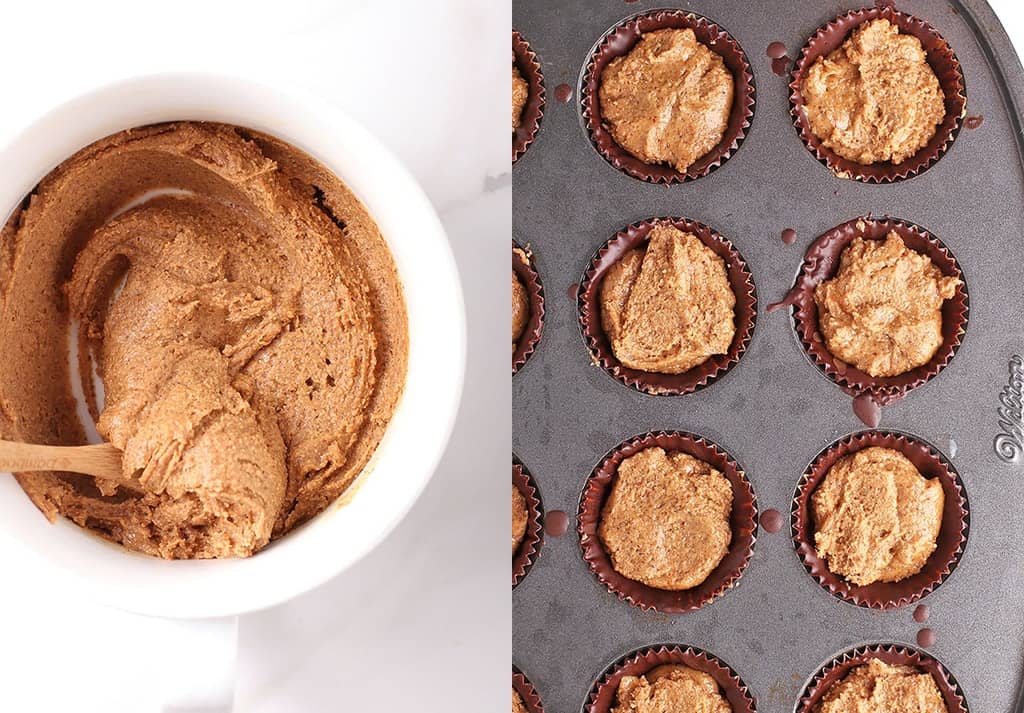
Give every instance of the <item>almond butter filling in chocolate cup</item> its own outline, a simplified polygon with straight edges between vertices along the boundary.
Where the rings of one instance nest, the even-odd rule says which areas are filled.
[[[578,512],[578,529],[583,557],[598,580],[621,600],[645,610],[651,609],[664,613],[681,613],[696,610],[710,603],[736,585],[752,556],[757,528],[757,507],[754,492],[742,469],[730,455],[714,443],[694,434],[678,431],[656,431],[628,439],[606,455],[594,470],[584,486]],[[603,509],[617,476],[618,467],[623,460],[643,450],[655,446],[670,451],[680,451],[709,464],[725,476],[731,485],[733,498],[729,522],[732,535],[726,555],[702,583],[690,589],[675,591],[658,589],[625,577],[615,570],[598,532]]]
[[[965,83],[959,61],[948,43],[927,22],[887,6],[866,8],[845,13],[820,28],[804,47],[794,67],[790,87],[791,112],[799,135],[810,152],[836,176],[867,182],[880,183],[899,181],[927,170],[942,156],[956,138],[966,111]],[[861,164],[842,157],[826,147],[812,130],[806,115],[802,87],[808,72],[818,58],[825,57],[840,47],[858,26],[875,19],[886,19],[898,28],[901,34],[909,34],[920,40],[929,65],[936,76],[944,96],[945,114],[930,141],[913,156],[898,164],[888,162]]]
[[[534,686],[524,674],[513,668],[512,681],[512,687],[519,695],[529,713],[544,713],[544,708],[540,697]]]
[[[805,687],[796,707],[796,713],[812,713],[832,685],[841,681],[856,667],[865,665],[873,659],[877,659],[891,666],[909,666],[932,676],[947,708],[948,713],[968,713],[968,708],[964,694],[958,682],[942,663],[930,655],[911,646],[895,644],[875,644],[853,648],[836,656],[818,670]]]
[[[523,539],[512,558],[512,588],[516,587],[528,573],[539,556],[542,543],[542,523],[543,511],[539,491],[530,473],[518,458],[513,455],[512,472],[512,483],[524,497],[527,511],[527,525]]]
[[[768,307],[769,311],[784,306],[792,306],[796,334],[810,360],[829,378],[852,397],[868,394],[879,404],[890,403],[938,375],[954,356],[966,331],[969,311],[969,301],[965,278],[954,256],[945,245],[923,228],[899,219],[862,217],[854,219],[833,228],[817,238],[807,250],[801,270],[793,287],[784,300]],[[842,253],[857,237],[882,241],[890,231],[895,232],[909,249],[929,257],[944,275],[959,277],[960,283],[953,298],[942,303],[942,343],[929,362],[897,376],[887,377],[874,377],[835,358],[828,349],[819,327],[817,305],[814,298],[815,287],[834,276],[839,268]]]
[[[958,566],[968,539],[970,522],[969,507],[965,489],[959,475],[950,463],[937,449],[914,437],[896,431],[865,431],[845,437],[826,448],[810,464],[799,482],[792,506],[792,533],[796,550],[809,574],[827,591],[838,598],[859,606],[876,609],[894,609],[912,604],[937,589]],[[940,530],[936,540],[936,547],[917,574],[895,582],[877,582],[864,586],[858,586],[830,571],[825,560],[817,555],[811,497],[824,480],[832,466],[842,458],[872,446],[894,449],[906,457],[925,478],[936,478],[942,486],[944,499]]]
[[[585,713],[607,713],[616,702],[619,685],[623,676],[641,676],[662,665],[681,665],[707,674],[715,680],[734,713],[756,713],[755,701],[748,688],[736,671],[716,656],[694,647],[685,647],[675,644],[661,644],[642,648],[626,654],[611,664],[594,684],[585,705]]]
[[[528,321],[519,338],[512,356],[512,375],[516,374],[534,352],[542,334],[544,313],[544,292],[539,276],[532,263],[532,254],[513,241],[512,256],[512,269],[527,291],[530,313]]]
[[[691,393],[707,386],[720,378],[738,362],[750,343],[756,320],[756,292],[752,276],[743,257],[732,243],[704,224],[683,217],[668,217],[651,219],[632,224],[615,235],[598,250],[581,279],[577,297],[581,330],[593,361],[619,382],[644,393],[655,395],[681,395]],[[727,353],[710,356],[706,361],[681,374],[666,374],[644,371],[624,366],[615,356],[601,323],[600,286],[609,269],[631,250],[644,246],[651,230],[657,225],[667,225],[694,235],[724,261],[729,283],[736,300],[734,309],[735,333]]]
[[[536,55],[518,31],[512,30],[512,48],[515,64],[528,86],[528,97],[521,115],[519,127],[513,132],[512,145],[512,163],[516,162],[534,140],[538,132],[545,102],[545,90],[541,68]]]
[[[580,96],[582,116],[592,143],[598,152],[614,167],[635,178],[653,183],[672,184],[703,177],[720,166],[740,147],[754,115],[755,91],[754,80],[747,57],[737,42],[720,26],[695,13],[679,10],[657,10],[629,18],[613,28],[598,42],[587,62],[582,76]],[[636,46],[643,34],[662,29],[692,29],[698,41],[720,56],[734,81],[733,100],[725,132],[720,142],[710,151],[690,165],[684,173],[668,165],[646,163],[621,147],[615,140],[602,119],[598,94],[603,72],[611,61],[627,54]]]

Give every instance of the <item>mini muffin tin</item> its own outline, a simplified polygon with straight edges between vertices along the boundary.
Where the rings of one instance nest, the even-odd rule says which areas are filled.
[[[1024,358],[1024,289],[1020,276],[1024,255],[1024,143],[1019,116],[1024,104],[1024,71],[991,8],[977,0],[907,0],[896,7],[927,22],[950,44],[963,72],[967,100],[963,128],[928,170],[891,184],[839,179],[808,150],[794,125],[790,102],[791,61],[786,76],[775,75],[766,48],[779,41],[794,60],[822,26],[867,2],[786,3],[780,0],[663,2],[608,0],[515,0],[513,24],[536,54],[548,93],[542,123],[530,148],[514,163],[514,239],[529,250],[545,292],[544,332],[530,359],[513,378],[514,452],[530,471],[546,512],[569,512],[570,528],[561,538],[546,533],[533,565],[513,591],[513,665],[530,679],[548,713],[587,712],[601,681],[640,650],[703,651],[736,674],[762,713],[797,712],[819,673],[874,645],[943,664],[966,708],[979,713],[1021,710],[1018,699],[1024,668],[1024,588],[1018,583],[1024,563]],[[867,429],[853,412],[851,397],[811,361],[796,334],[790,308],[767,314],[764,307],[785,297],[802,268],[805,252],[816,238],[853,218],[897,216],[937,237],[955,257],[970,293],[969,323],[953,358],[934,377],[881,409],[880,430],[907,434],[930,446],[956,469],[969,508],[969,535],[955,568],[937,587],[910,605],[880,610],[843,601],[808,572],[794,542],[790,516],[801,480],[816,457],[836,442]],[[733,587],[693,612],[667,613],[634,606],[609,591],[585,561],[576,519],[586,484],[608,453],[633,437],[664,430],[700,435],[736,460],[753,489],[761,523],[784,521],[781,531],[757,530],[751,559]],[[673,215],[700,222],[731,242],[742,255],[756,285],[757,319],[748,347],[738,362],[707,387],[683,395],[653,396],[625,385],[600,368],[581,334],[577,292],[599,248],[630,225]],[[666,8],[698,13],[728,32],[748,58],[756,87],[755,114],[742,142],[717,171],[667,187],[635,178],[611,166],[593,145],[583,119],[581,84],[593,52],[608,32],[635,14]],[[786,228],[798,234],[791,246],[780,239]]]

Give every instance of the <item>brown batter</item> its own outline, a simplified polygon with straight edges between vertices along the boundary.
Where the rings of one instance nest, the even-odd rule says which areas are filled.
[[[663,29],[644,34],[634,48],[625,55],[612,60],[602,72],[599,93],[600,113],[614,139],[622,148],[646,163],[668,163],[681,172],[718,145],[725,133],[733,101],[734,81],[721,56],[699,42],[692,29]]]
[[[889,713],[897,711],[901,713],[949,713],[932,675],[910,666],[891,666],[877,659],[871,659],[867,664],[855,667],[840,681],[832,685],[815,708],[815,713]]]
[[[723,696],[716,681],[709,674],[681,665],[668,664],[656,667],[642,676],[622,676],[617,691],[617,704],[609,713],[732,713],[732,709]]]
[[[733,497],[730,483],[724,475],[707,463],[682,452],[667,452],[659,447],[650,447],[624,459],[619,466],[617,476],[602,511],[599,533],[616,571],[628,578],[662,590],[685,590],[701,585],[727,554],[731,538],[730,518]]]
[[[170,559],[247,556],[324,509],[348,488],[373,454],[403,388],[407,354],[406,316],[398,276],[386,244],[366,210],[337,178],[303,153],[275,139],[225,125],[180,122],[124,131],[90,145],[53,170],[13,215],[0,235],[0,337],[5,357],[0,364],[0,427],[5,438],[37,443],[72,444],[85,442],[70,389],[68,354],[70,317],[81,319],[80,362],[88,379],[88,354],[93,354],[106,391],[101,415],[89,398],[99,434],[124,451],[124,473],[140,483],[138,491],[67,473],[18,474],[19,483],[49,519],[61,515],[133,550]],[[118,214],[126,203],[153,189],[169,187],[188,193],[161,196]]]
[[[816,548],[819,556],[826,560],[829,570],[860,586],[878,582],[895,582],[917,574],[935,549],[944,507],[944,491],[939,480],[925,478],[903,454],[889,448],[869,447],[836,461],[812,496]]]
[[[945,276],[929,257],[908,249],[896,232],[890,232],[884,241],[856,238],[842,253],[838,272],[834,278],[818,285],[815,290],[819,325],[829,351],[837,358],[873,376],[882,377],[899,375],[929,362],[943,342],[941,312],[943,301],[953,297],[960,283],[958,278]]]
[[[513,133],[520,127],[522,114],[529,95],[529,89],[528,84],[519,71],[515,63],[515,58],[513,53],[512,64],[512,131]]]
[[[713,355],[727,353],[735,333],[735,296],[729,283],[724,261],[695,236],[667,225],[657,225],[650,231],[647,246],[628,251],[607,273],[600,287],[601,321],[615,357],[625,366],[643,371],[672,374],[682,373],[704,362]]]
[[[903,34],[886,19],[874,19],[857,28],[841,46],[826,57],[819,57],[808,71],[801,88],[809,127],[825,146],[841,157],[864,165],[887,161],[898,164],[913,156],[931,140],[945,116],[944,96],[937,77],[928,63],[921,43],[914,35]]]
[[[529,517],[525,499],[519,489],[513,483],[512,488],[512,554],[515,554],[523,540],[527,528],[528,518]]]
[[[529,713],[519,693],[513,688],[512,691],[512,713]]]
[[[514,352],[530,318],[530,309],[529,298],[526,289],[518,276],[513,270],[512,275],[512,351]]]

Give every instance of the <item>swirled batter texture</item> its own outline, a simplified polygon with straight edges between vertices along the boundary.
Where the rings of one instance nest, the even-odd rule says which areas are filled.
[[[878,659],[872,659],[866,664],[853,668],[845,678],[831,686],[815,708],[813,713],[846,713],[854,710],[860,713],[887,713],[891,711],[899,711],[909,713],[949,713],[933,676],[910,666],[892,666]]]
[[[945,116],[944,95],[937,77],[929,64],[921,42],[914,35],[900,33],[899,28],[884,19],[875,19],[863,24],[837,49],[826,57],[819,57],[811,67],[801,87],[807,118],[811,129],[824,145],[842,157],[860,164],[887,162],[900,164],[928,145]]]
[[[891,231],[884,240],[856,238],[842,252],[837,275],[814,288],[819,325],[829,352],[837,358],[875,377],[896,376],[929,363],[943,343],[943,303],[954,297],[961,282],[957,277],[946,276],[928,256],[908,249],[897,233]]]
[[[735,335],[735,295],[730,284],[724,260],[694,235],[671,226],[659,225],[650,230],[648,244],[629,251],[610,268],[600,287],[601,322],[615,357],[625,366],[643,371],[670,374],[683,373],[705,362],[714,355],[727,353]]]
[[[647,164],[668,163],[681,173],[717,146],[725,134],[734,96],[734,81],[721,56],[699,41],[692,29],[661,29],[644,34],[634,48],[626,54],[611,61],[602,73],[599,94],[601,116],[615,140],[624,149]]]
[[[617,704],[610,713],[732,713],[732,708],[723,696],[715,679],[708,674],[683,665],[667,664],[659,666],[640,676],[623,676],[617,689]]]
[[[703,583],[728,553],[732,533],[730,523],[733,495],[729,480],[711,465],[680,451],[667,452],[655,445],[622,460],[610,494],[602,510],[598,533],[608,552],[614,569],[623,576],[655,588],[676,591],[690,589]]]
[[[812,495],[816,547],[818,555],[826,560],[829,570],[860,586],[880,582],[897,582],[920,572],[935,549],[941,527],[945,496],[940,480],[923,476],[908,458],[896,450],[879,447],[869,447],[840,459],[831,467],[822,483]]]
[[[399,279],[386,244],[366,210],[337,178],[302,152],[275,139],[227,125],[176,122],[126,131],[91,144],[50,173],[6,224],[0,239],[0,338],[6,357],[0,365],[0,426],[6,438],[49,444],[76,444],[85,440],[70,387],[69,328],[77,321],[80,369],[100,436],[124,451],[124,474],[138,482],[137,489],[56,471],[17,475],[22,487],[49,519],[61,515],[133,550],[166,558],[246,557],[326,508],[352,484],[376,448],[403,389],[407,354],[406,317]],[[90,354],[104,383],[105,402],[100,409],[87,385]]]

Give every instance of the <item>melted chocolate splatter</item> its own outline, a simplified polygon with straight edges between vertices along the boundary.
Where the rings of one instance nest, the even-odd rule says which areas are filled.
[[[569,518],[568,514],[560,510],[554,510],[546,513],[544,527],[545,532],[548,536],[555,537],[561,537],[567,532],[569,523]]]
[[[928,619],[930,611],[928,605],[922,604],[916,607],[913,613],[913,618],[916,623],[924,623]]]
[[[797,237],[797,231],[791,228],[785,228],[781,233],[781,239],[783,243],[787,245],[791,245],[795,242]]]
[[[791,61],[787,54],[786,46],[783,42],[775,41],[769,44],[766,49],[766,55],[771,61],[772,71],[779,76],[784,76],[787,74],[789,65]]]
[[[967,116],[964,121],[964,128],[971,130],[978,129],[982,124],[985,118],[981,115]]]
[[[772,313],[781,309],[794,306],[799,302],[802,290],[798,287],[793,287],[781,301],[768,304],[766,307],[766,313]]]
[[[561,83],[555,87],[554,94],[556,100],[562,103],[568,102],[571,98],[573,93],[571,87],[565,83]]]
[[[852,409],[854,413],[864,424],[870,428],[877,428],[880,422],[881,416],[881,411],[880,406],[872,394],[861,394],[853,399]]]
[[[922,628],[917,635],[917,642],[920,647],[927,648],[934,646],[936,642],[936,636],[934,631],[930,628]]]
[[[569,287],[567,291],[567,295],[571,302],[576,302],[577,300],[579,287],[579,283],[572,283]]]
[[[774,509],[768,509],[763,512],[760,518],[761,527],[767,532],[773,534],[778,532],[782,529],[784,522],[784,517],[780,512]]]

